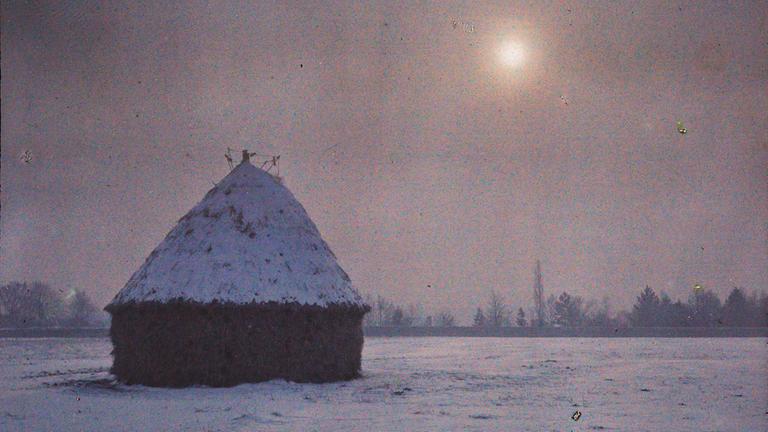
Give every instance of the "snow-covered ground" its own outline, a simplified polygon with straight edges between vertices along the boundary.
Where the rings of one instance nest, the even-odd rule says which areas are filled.
[[[175,430],[270,431],[274,430],[329,431],[349,430],[366,431],[474,430],[483,431],[768,431],[768,344],[765,338],[712,339],[462,338],[366,338],[363,356],[363,378],[352,382],[318,385],[276,381],[220,389],[206,388],[166,389],[113,385],[109,373],[111,347],[107,339],[0,339],[0,431],[70,431]],[[578,410],[582,415],[577,421],[570,418]]]

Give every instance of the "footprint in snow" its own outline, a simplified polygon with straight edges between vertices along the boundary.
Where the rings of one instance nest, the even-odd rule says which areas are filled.
[[[283,424],[284,422],[279,420],[275,420],[267,418],[262,418],[258,416],[247,414],[243,414],[239,416],[231,419],[232,422],[237,423],[246,423],[244,422],[263,424]]]
[[[483,420],[494,419],[498,417],[493,415],[487,414],[473,414],[469,415],[469,418]]]

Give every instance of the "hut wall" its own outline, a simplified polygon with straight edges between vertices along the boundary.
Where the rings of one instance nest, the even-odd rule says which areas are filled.
[[[185,386],[197,384],[213,386],[229,386],[245,382],[255,382],[278,378],[299,382],[324,382],[353,379],[359,375],[363,342],[362,317],[366,310],[342,307],[321,308],[312,306],[283,305],[230,306],[177,303],[173,304],[144,304],[123,306],[110,310],[112,321],[110,333],[114,349],[113,373],[124,383],[154,386]]]

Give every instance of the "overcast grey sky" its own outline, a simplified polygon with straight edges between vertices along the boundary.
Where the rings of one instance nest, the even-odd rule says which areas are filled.
[[[281,175],[307,210],[361,293],[379,293],[402,302],[421,302],[430,310],[449,308],[466,323],[472,308],[496,288],[515,306],[530,304],[534,259],[542,259],[546,295],[566,291],[598,300],[607,295],[617,307],[627,307],[645,284],[685,299],[698,282],[724,296],[730,288],[768,289],[768,8],[767,2],[403,2],[324,2],[34,2],[2,2],[2,157],[1,280],[40,279],[63,289],[84,288],[101,306],[112,298],[168,231],[229,170],[222,153],[229,147],[282,155]],[[511,66],[499,57],[507,43],[519,48]],[[678,134],[675,122],[682,121],[688,133]]]

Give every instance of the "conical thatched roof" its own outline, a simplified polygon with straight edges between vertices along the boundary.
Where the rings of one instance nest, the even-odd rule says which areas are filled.
[[[244,160],[217,185],[207,193],[203,200],[181,219],[106,308],[115,308],[126,304],[184,302],[204,304],[230,304],[289,303],[326,307],[332,305],[365,308],[364,302],[352,286],[349,277],[336,262],[336,258],[299,202],[275,177]]]

